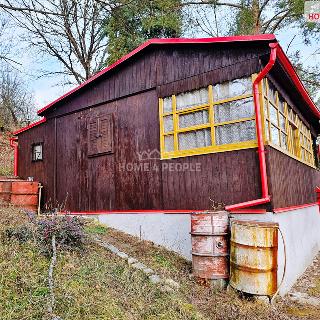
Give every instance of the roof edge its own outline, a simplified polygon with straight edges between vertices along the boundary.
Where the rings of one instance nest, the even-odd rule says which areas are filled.
[[[259,41],[276,41],[276,38],[274,34],[260,34],[258,35],[232,36],[225,37],[207,38],[159,38],[151,39],[145,42],[141,45],[126,55],[121,58],[111,65],[105,68],[81,84],[58,98],[47,105],[38,111],[38,115],[41,115],[50,108],[67,97],[71,95],[98,78],[116,67],[133,56],[147,47],[153,44],[191,44],[195,43],[199,44],[218,43],[234,42]]]
[[[37,126],[41,124],[46,122],[46,118],[44,118],[40,120],[32,123],[31,124],[20,129],[12,133],[13,135],[17,135],[32,128]]]
[[[318,108],[313,101],[301,80],[294,68],[291,62],[287,56],[284,52],[280,45],[279,46],[279,52],[277,53],[277,57],[278,57],[280,62],[284,68],[288,73],[294,84],[303,98],[304,100],[310,108],[314,115],[319,119],[320,119],[320,112]]]

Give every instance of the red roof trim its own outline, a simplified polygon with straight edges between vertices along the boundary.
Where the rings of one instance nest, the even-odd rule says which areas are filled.
[[[46,122],[46,118],[44,118],[40,120],[20,129],[14,132],[13,131],[13,135],[17,135],[32,128],[37,126],[45,122]]]
[[[293,67],[293,66],[281,47],[279,45],[279,50],[277,54],[277,56],[285,70],[287,71],[290,77],[293,81],[298,90],[302,96],[303,98],[309,106],[311,110],[314,114],[316,116],[320,119],[320,111],[312,100],[311,98]]]
[[[40,115],[47,110],[60,101],[74,93],[93,81],[122,63],[130,58],[150,45],[155,44],[185,44],[218,43],[248,41],[268,41],[277,40],[273,34],[263,34],[261,35],[239,36],[226,37],[206,38],[177,38],[155,39],[151,39],[147,41],[128,54],[124,56],[113,64],[104,69],[84,82],[80,85],[63,95],[46,106],[38,111],[39,116]]]
[[[273,212],[277,214],[277,213],[281,213],[286,212],[297,210],[310,207],[319,205],[316,201],[315,203],[311,203],[299,205],[289,207],[279,208],[274,209]]]

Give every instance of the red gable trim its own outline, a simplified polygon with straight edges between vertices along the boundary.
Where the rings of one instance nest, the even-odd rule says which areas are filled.
[[[303,98],[309,106],[311,110],[318,119],[320,119],[320,112],[316,105],[315,105],[300,79],[295,70],[293,66],[281,47],[279,45],[279,50],[277,54],[277,58],[278,58],[281,64],[288,73],[293,82],[302,96]]]
[[[47,110],[57,103],[61,101],[65,98],[71,95],[109,71],[113,69],[136,54],[152,44],[195,44],[218,43],[236,42],[261,41],[270,41],[277,40],[273,34],[263,34],[261,35],[239,36],[226,37],[206,38],[178,38],[156,39],[151,39],[147,41],[128,54],[124,56],[117,61],[115,63],[104,69],[84,82],[82,84],[63,95],[46,106],[38,111],[39,116],[40,115]]]
[[[45,122],[46,122],[46,118],[44,118],[40,120],[20,129],[12,133],[13,135],[17,135],[32,128],[37,126]]]

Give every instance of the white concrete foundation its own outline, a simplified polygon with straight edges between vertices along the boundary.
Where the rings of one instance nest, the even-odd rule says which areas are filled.
[[[186,259],[191,260],[191,235],[190,237],[191,223],[190,214],[172,214],[150,213],[142,214],[113,214],[99,215],[97,220],[111,227],[146,240],[154,242],[155,244],[163,246],[181,255]]]
[[[251,220],[275,222],[279,223],[279,227],[283,235],[286,248],[286,258],[285,260],[283,241],[279,233],[278,263],[278,285],[280,285],[283,275],[285,261],[286,259],[286,270],[284,279],[280,289],[280,296],[286,294],[305,270],[311,263],[313,259],[320,249],[320,215],[318,206],[314,205],[306,208],[289,211],[276,214],[270,212],[265,214],[231,214],[231,219]],[[165,247],[181,255],[191,261],[190,214],[167,214],[148,213],[144,214],[113,214],[99,215],[97,220],[111,227],[135,236],[139,237],[144,240],[148,240]]]

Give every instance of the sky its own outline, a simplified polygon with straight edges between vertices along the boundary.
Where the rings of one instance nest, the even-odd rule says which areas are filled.
[[[45,106],[60,96],[74,87],[74,85],[63,85],[64,80],[61,76],[47,77],[41,77],[42,70],[61,70],[61,67],[55,58],[46,56],[42,56],[32,48],[27,48],[23,42],[19,42],[17,46],[18,48],[14,55],[15,60],[21,64],[16,67],[23,77],[28,87],[34,95],[35,107],[37,110]],[[293,41],[290,47],[290,51],[300,50],[303,58],[308,65],[313,65],[320,64],[320,54],[314,55],[313,53],[320,45],[315,42],[308,46],[303,43],[301,37],[297,36]],[[294,30],[285,30],[276,35],[285,52],[288,45],[296,31]],[[185,37],[207,37],[208,35],[198,30],[198,31],[190,33],[186,32]],[[22,35],[22,31],[15,28],[11,35],[16,41]]]

